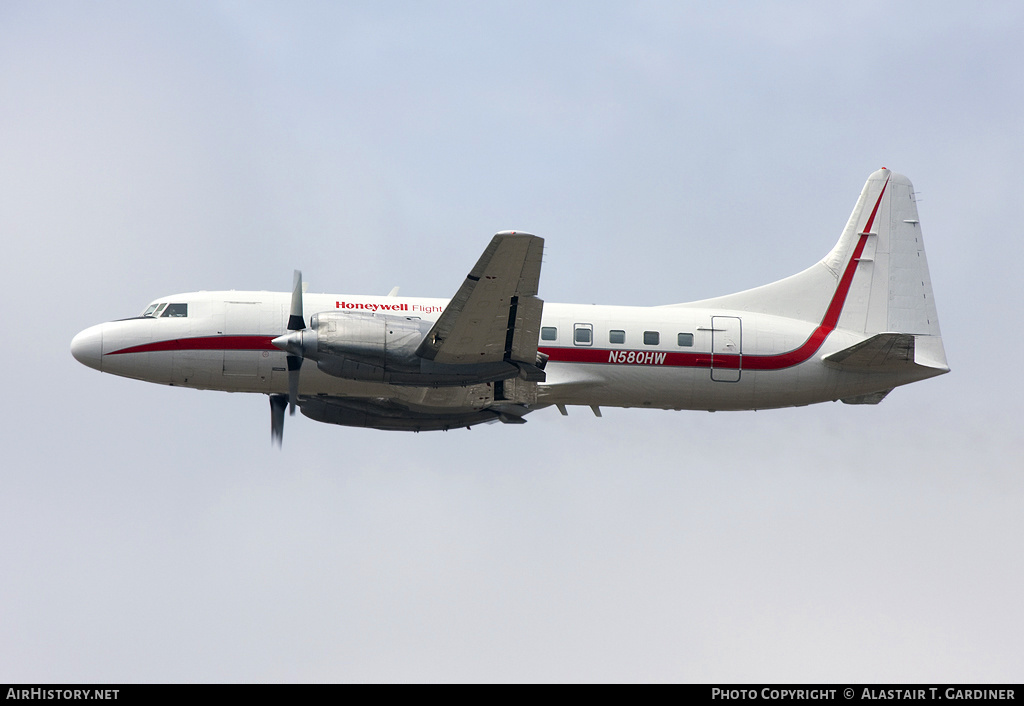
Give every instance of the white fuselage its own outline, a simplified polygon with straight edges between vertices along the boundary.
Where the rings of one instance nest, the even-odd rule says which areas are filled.
[[[198,292],[159,299],[139,318],[101,324],[81,332],[72,342],[72,354],[83,363],[105,372],[164,384],[270,395],[275,431],[279,439],[285,401],[315,420],[339,424],[414,431],[451,428],[489,421],[521,423],[525,414],[546,405],[579,405],[710,410],[758,409],[802,405],[838,399],[854,404],[877,404],[892,388],[948,372],[912,183],[884,168],[871,174],[836,245],[822,260],[800,273],[753,289],[693,303],[651,307],[550,304],[537,298],[544,239],[510,231],[496,234],[451,300],[303,293],[298,271],[293,292]]]
[[[639,307],[556,304],[544,304],[540,351],[549,356],[545,382],[537,386],[537,405],[577,405],[712,410],[758,409],[808,404],[875,392],[931,376],[839,371],[824,364],[821,359],[864,338],[840,329],[821,333],[821,324],[758,313],[677,306]],[[288,387],[285,354],[270,343],[283,331],[288,315],[289,293],[232,291],[190,293],[161,298],[161,302],[187,304],[187,317],[140,317],[92,326],[76,338],[76,357],[91,359],[102,372],[168,385],[237,392],[286,394]],[[487,405],[486,395],[456,393],[451,389],[401,386],[338,378],[309,365],[302,367],[299,393],[304,396],[400,399],[423,408],[478,409]],[[307,311],[355,311],[435,320],[448,302],[440,299],[305,294]]]

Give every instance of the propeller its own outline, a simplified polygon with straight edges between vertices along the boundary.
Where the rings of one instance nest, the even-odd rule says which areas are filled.
[[[295,269],[289,320],[287,326],[289,331],[301,331],[306,329],[303,312],[302,272]],[[300,372],[303,359],[301,355],[296,355],[289,351],[287,362],[289,389],[288,399],[290,416],[294,415],[297,401]]]
[[[290,415],[294,415],[297,402],[300,374],[303,358],[301,354],[302,348],[301,331],[306,329],[303,313],[302,275],[300,270],[295,270],[289,318],[287,325],[288,333],[274,339],[273,344],[288,353],[286,360],[288,375],[288,395],[270,394],[272,418],[272,440],[280,447],[283,437],[284,411],[287,405]]]
[[[288,399],[286,395],[273,394],[269,396],[271,408],[272,420],[272,443],[276,445],[280,448],[282,444],[285,409],[288,403]]]

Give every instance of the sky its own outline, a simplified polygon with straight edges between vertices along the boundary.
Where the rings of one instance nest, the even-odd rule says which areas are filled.
[[[1024,675],[1024,434],[1024,386],[1005,356],[1024,345],[1019,323],[1024,95],[1024,6],[1017,2],[950,3],[654,2],[3,2],[0,6],[0,232],[8,399],[1,409],[5,459],[0,476],[0,682],[406,682],[410,681],[905,682],[1020,682]],[[913,180],[951,374],[895,390],[878,406],[823,405],[770,411],[717,413],[575,408],[537,411],[524,424],[416,434],[338,427],[289,417],[282,450],[271,446],[265,397],[163,387],[96,373],[70,357],[70,339],[89,325],[134,315],[159,296],[204,289],[288,290],[297,267],[315,292],[451,296],[494,232],[518,228],[547,240],[539,296],[550,302],[653,305],[702,299],[774,281],[812,265],[834,245],[868,175],[883,165]]]

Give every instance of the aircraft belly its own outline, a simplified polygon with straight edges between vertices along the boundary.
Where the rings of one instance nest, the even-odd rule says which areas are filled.
[[[708,368],[649,368],[608,365],[566,365],[548,364],[549,384],[541,385],[538,402],[544,404],[557,404],[704,410],[747,410],[802,405],[834,399],[838,377],[822,365],[813,363],[782,370],[744,370],[736,382],[727,382],[713,379]]]
[[[712,379],[708,368],[648,368],[593,364],[549,364],[547,369],[549,382],[538,387],[538,404],[549,404],[703,410],[752,410],[806,405],[878,392],[936,375],[942,372],[922,367],[902,372],[851,372],[832,369],[819,360],[813,360],[781,370],[744,370],[737,382],[724,382]]]
[[[342,378],[326,374],[314,366],[306,365],[301,370],[299,389],[300,398],[392,399],[401,406],[418,411],[462,412],[479,410],[494,404],[494,385],[488,383],[463,386],[438,387],[398,385]],[[242,367],[256,374],[237,374],[237,369],[225,371],[223,355],[217,351],[176,351],[173,360],[174,377],[157,379],[155,373],[159,367],[149,363],[145,365],[145,371],[137,376],[141,379],[203,389],[270,394],[287,394],[288,382],[284,352],[268,351],[234,351],[239,356],[248,356]],[[167,358],[165,367],[171,368],[171,353],[143,353],[132,357],[163,356]]]
[[[330,398],[378,400],[388,399],[407,409],[425,413],[430,412],[454,413],[480,410],[494,403],[493,384],[480,384],[464,386],[432,387],[399,386],[382,383],[345,379],[328,375],[311,366],[304,366],[300,380],[299,398]],[[280,386],[272,391],[284,394],[287,390],[287,378],[282,376]]]

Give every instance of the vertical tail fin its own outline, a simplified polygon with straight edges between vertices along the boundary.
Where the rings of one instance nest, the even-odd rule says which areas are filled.
[[[805,271],[779,281],[739,293],[693,303],[688,306],[742,310],[800,319],[819,324],[819,330],[826,334],[837,328],[870,336],[882,333],[911,334],[915,339],[915,363],[929,367],[947,369],[913,188],[908,178],[882,168],[868,178],[846,226],[834,248],[820,261]]]
[[[855,279],[839,322],[839,327],[869,334],[891,332],[940,337],[938,317],[923,242],[913,186],[906,177],[882,169],[873,175],[871,180],[886,179],[884,194],[878,200],[875,217],[859,260]],[[834,250],[827,259],[843,256]],[[870,191],[871,179],[864,191]]]

